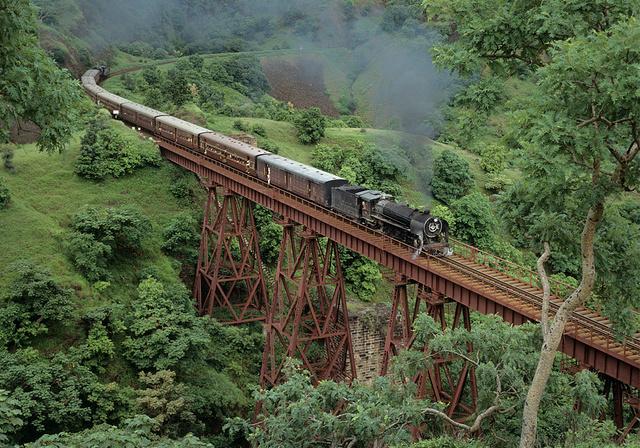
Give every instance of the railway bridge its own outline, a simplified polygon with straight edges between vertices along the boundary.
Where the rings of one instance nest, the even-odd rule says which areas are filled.
[[[459,242],[452,241],[454,256],[435,257],[425,253],[415,256],[413,247],[350,220],[328,209],[156,134],[155,139],[166,159],[198,176],[208,190],[194,294],[200,312],[207,315],[222,310],[228,324],[263,321],[266,340],[260,381],[266,386],[279,383],[285,356],[298,357],[316,379],[353,379],[357,377],[354,360],[344,286],[338,250],[342,246],[373,260],[394,274],[394,290],[381,373],[385,374],[392,356],[414,344],[412,325],[420,311],[426,311],[444,326],[446,322],[444,308],[448,302],[454,308],[453,325],[471,326],[470,311],[498,315],[514,325],[540,320],[542,294],[536,273]],[[559,349],[583,368],[593,369],[603,375],[613,393],[616,424],[623,426],[623,387],[640,388],[640,335],[621,341],[617,339],[609,321],[592,310],[580,308],[571,316]],[[476,397],[474,368],[466,364],[454,377],[437,363],[418,379],[419,393],[435,395],[436,399],[449,402],[448,412],[450,416],[472,412]],[[271,278],[260,261],[259,236],[253,217],[253,204],[259,204],[277,215],[284,230],[275,278]],[[554,296],[551,303],[551,313],[558,309],[561,299]],[[273,295],[267,291],[267,283],[273,284]],[[416,289],[415,299],[408,296]]]

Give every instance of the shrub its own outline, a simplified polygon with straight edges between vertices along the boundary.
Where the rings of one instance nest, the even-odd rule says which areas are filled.
[[[146,166],[159,166],[161,159],[156,147],[146,142],[134,145],[106,123],[103,118],[97,118],[90,125],[81,143],[80,155],[76,163],[75,170],[76,174],[87,179],[101,180],[108,176],[119,177],[132,172],[138,168]]]
[[[486,112],[490,112],[503,97],[504,87],[503,82],[497,78],[491,77],[470,85],[455,97],[456,104],[470,106],[479,111]]]
[[[304,144],[316,144],[324,137],[327,124],[327,118],[321,113],[320,109],[315,107],[303,111],[295,120],[294,123],[299,141]]]
[[[6,147],[2,149],[2,156],[4,168],[10,173],[15,173],[15,166],[13,162],[14,153],[13,149],[9,147]]]
[[[440,138],[443,141],[456,143],[459,147],[468,147],[470,142],[475,140],[481,127],[486,120],[487,117],[472,108],[466,107],[456,107],[449,109],[446,113],[446,122]]]
[[[495,174],[501,172],[506,168],[508,157],[508,150],[504,146],[495,144],[490,144],[483,147],[480,152],[481,156],[480,165],[485,172]]]
[[[342,119],[346,126],[350,128],[363,128],[365,125],[364,121],[359,116],[353,115],[349,115],[347,116],[343,116]]]
[[[163,242],[160,248],[167,254],[190,263],[197,261],[200,238],[198,230],[198,223],[192,215],[188,214],[181,214],[172,220],[165,228],[163,234]]]
[[[433,195],[439,200],[447,204],[451,204],[454,201],[467,194],[473,185],[473,179],[470,173],[469,165],[467,161],[450,150],[445,150],[435,159],[433,167],[433,177],[431,183]]]
[[[249,130],[249,125],[241,120],[235,120],[233,124],[233,128],[242,132],[248,132]]]
[[[150,227],[149,221],[136,210],[129,208],[101,208],[91,207],[77,213],[72,220],[71,231],[67,240],[67,250],[73,263],[80,272],[91,281],[103,280],[109,277],[107,267],[119,257],[128,257],[142,249],[142,243]]]
[[[340,257],[346,283],[352,293],[356,295],[361,301],[371,301],[376,291],[376,285],[383,278],[377,263],[352,251],[346,250],[341,250]]]
[[[443,205],[438,204],[433,206],[430,211],[431,215],[435,216],[444,220],[449,224],[450,231],[453,231],[455,228],[455,221],[456,223],[455,217],[452,211],[448,207]]]
[[[12,265],[9,270],[14,274],[5,298],[7,302],[0,308],[0,345],[6,346],[8,344],[20,345],[28,339],[43,333],[47,333],[50,323],[67,321],[73,312],[72,291],[63,287],[56,282],[49,271],[41,267],[28,262],[21,261]]]
[[[475,192],[457,200],[451,205],[456,217],[455,234],[457,237],[470,244],[484,248],[488,248],[493,241],[497,225],[491,206],[487,198],[482,194]]]
[[[189,296],[184,287],[172,286],[167,287],[154,279],[145,279],[138,287],[138,300],[132,301],[132,309],[126,322],[127,334],[123,343],[125,357],[139,369],[153,369],[158,370],[175,368],[184,358],[197,358],[207,346],[210,341],[205,328],[206,320],[198,318]]]
[[[267,132],[264,126],[258,124],[254,124],[256,125],[253,125],[251,131],[255,134],[266,138]]]
[[[1,178],[0,179],[0,210],[8,208],[9,205],[11,200],[11,194],[9,188],[5,185],[5,181]]]
[[[406,21],[411,15],[411,13],[408,7],[404,5],[391,5],[386,8],[384,12],[383,17],[381,24],[381,30],[388,32],[392,32],[397,30],[403,26]]]
[[[263,149],[271,152],[277,155],[280,151],[280,147],[272,142],[268,140],[263,140],[259,145],[259,147]]]

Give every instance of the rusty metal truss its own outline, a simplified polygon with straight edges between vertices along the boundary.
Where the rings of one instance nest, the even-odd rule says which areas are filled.
[[[427,313],[443,331],[449,326],[445,306],[452,301],[446,299],[442,294],[438,294],[421,285],[417,285],[417,294],[412,304],[409,299],[408,288],[410,282],[403,276],[398,276],[395,281],[391,314],[390,315],[381,370],[381,375],[387,375],[393,357],[403,350],[419,350],[429,361],[429,367],[417,373],[413,379],[417,386],[417,398],[428,397],[437,402],[449,403],[445,411],[449,417],[464,418],[474,413],[477,405],[477,387],[475,375],[475,366],[465,358],[453,356],[442,356],[433,353],[428,345],[419,342],[414,331],[414,323],[421,313]],[[452,329],[463,327],[469,331],[471,327],[469,307],[456,303],[450,325]],[[470,354],[473,350],[472,344],[467,344],[465,353]]]
[[[265,320],[268,300],[268,296],[260,254],[259,241],[253,214],[254,205],[247,199],[237,195],[222,187],[219,195],[217,185],[207,185],[208,195],[204,214],[198,262],[193,292],[200,314],[214,316],[223,323],[238,324]]]
[[[427,256],[413,257],[413,250],[405,244],[350,220],[319,205],[261,181],[241,171],[210,159],[195,151],[180,147],[156,136],[164,157],[182,167],[274,212],[374,261],[399,274],[480,313],[500,315],[505,321],[516,325],[531,321],[539,321],[542,299],[541,290],[535,285],[511,275],[508,270],[495,268],[490,257],[479,258],[480,251],[456,252],[450,257],[440,258]],[[633,387],[640,388],[640,335],[622,342],[617,339],[608,320],[588,310],[580,309],[571,316],[561,343],[560,350],[585,365]],[[560,299],[552,298],[551,311],[555,313]]]
[[[287,356],[301,360],[303,368],[309,371],[315,382],[328,379],[350,381],[356,378],[356,373],[346,301],[344,281],[340,261],[338,244],[330,240],[320,241],[320,235],[305,228],[298,236],[297,225],[286,219],[283,224],[283,235],[277,268],[273,296],[265,327],[266,340],[261,373],[261,383],[263,387],[276,386],[282,379],[282,372]]]

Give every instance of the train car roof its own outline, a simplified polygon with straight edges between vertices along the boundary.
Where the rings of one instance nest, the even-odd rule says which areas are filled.
[[[119,105],[121,105],[124,103],[130,102],[130,101],[124,98],[117,95],[111,93],[103,89],[101,89],[103,90],[97,93],[98,97],[99,98],[103,100],[110,101]]]
[[[121,105],[122,107],[127,109],[132,110],[137,113],[142,113],[155,118],[168,115],[168,114],[138,103],[132,102],[128,102]]]
[[[91,70],[87,70],[83,75],[82,78],[89,77],[90,77],[95,80],[96,76],[100,73],[100,71],[96,69],[89,69]]]
[[[92,83],[94,84],[84,84],[83,87],[87,90],[88,90],[95,94],[104,92],[108,92],[106,90],[97,85],[98,84]]]
[[[166,115],[157,118],[157,122],[169,125],[186,132],[196,135],[212,132],[210,130],[194,124],[172,116]]]
[[[265,150],[251,145],[216,132],[209,131],[205,134],[201,135],[202,139],[227,146],[242,154],[253,157],[260,155],[273,154],[270,152]]]
[[[268,165],[276,167],[288,172],[295,174],[313,181],[317,183],[326,183],[332,181],[339,181],[341,180],[347,182],[345,179],[327,172],[323,171],[278,155],[269,154],[260,157],[260,161],[268,163]]]

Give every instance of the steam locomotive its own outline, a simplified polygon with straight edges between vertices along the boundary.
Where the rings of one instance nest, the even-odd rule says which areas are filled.
[[[112,115],[149,132],[169,142],[192,150],[256,177],[269,184],[283,189],[406,243],[414,247],[416,255],[423,250],[435,255],[449,255],[451,251],[448,244],[448,223],[444,220],[433,216],[427,211],[421,211],[396,202],[393,197],[382,192],[351,184],[345,179],[269,152],[131,101],[111,93],[99,86],[99,81],[107,74],[105,66],[85,72],[81,79],[85,91],[97,104],[108,109]]]

